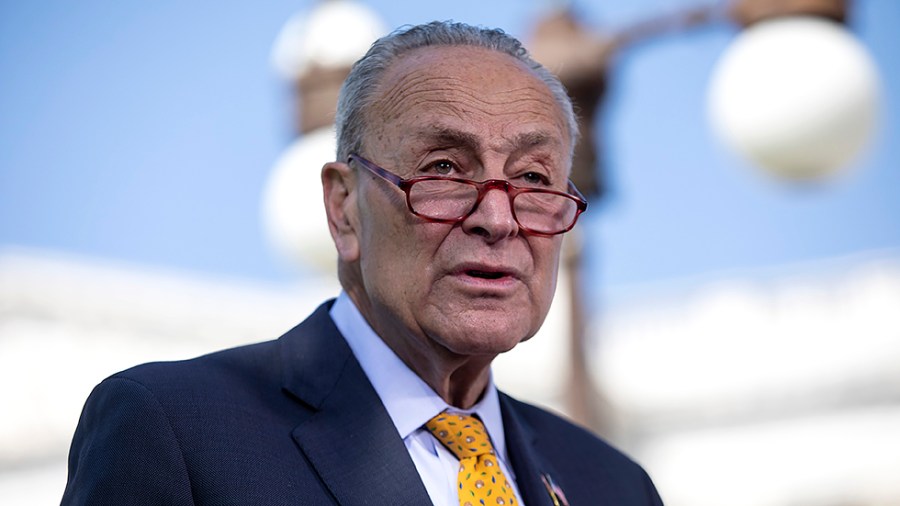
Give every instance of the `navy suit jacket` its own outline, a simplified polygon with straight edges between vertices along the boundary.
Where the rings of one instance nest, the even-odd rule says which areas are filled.
[[[431,501],[404,444],[375,391],[328,313],[330,304],[323,304],[308,319],[277,340],[228,350],[187,361],[145,364],[112,376],[101,383],[87,400],[70,449],[68,480],[62,503],[98,505],[283,505],[428,505]],[[510,459],[524,503],[528,506],[553,506],[553,502],[541,477],[548,477],[563,491],[571,505],[645,506],[662,504],[647,474],[636,464],[589,433],[549,413],[501,394],[500,401]]]

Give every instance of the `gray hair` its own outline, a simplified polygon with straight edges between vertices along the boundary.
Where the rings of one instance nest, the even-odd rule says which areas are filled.
[[[530,57],[521,42],[499,29],[490,29],[468,25],[463,23],[436,21],[426,24],[402,28],[376,41],[365,55],[354,64],[340,91],[336,113],[337,155],[338,161],[345,162],[351,153],[361,151],[364,135],[368,126],[366,112],[372,104],[381,79],[392,63],[406,53],[419,48],[433,46],[472,46],[485,48],[507,54],[522,62],[535,73],[548,88],[566,118],[572,151],[577,141],[579,131],[571,99],[559,79],[547,69]]]

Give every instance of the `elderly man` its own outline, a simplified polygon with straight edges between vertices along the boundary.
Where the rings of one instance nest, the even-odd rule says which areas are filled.
[[[555,285],[561,240],[587,205],[567,177],[577,133],[571,103],[558,80],[527,56],[518,41],[500,32],[451,23],[430,23],[381,38],[354,67],[341,92],[337,113],[338,161],[324,165],[321,176],[329,225],[339,256],[339,275],[344,292],[276,341],[229,350],[185,362],[148,364],[112,376],[99,385],[87,402],[72,445],[64,504],[123,504],[496,505],[661,505],[652,483],[640,467],[587,432],[555,416],[499,393],[491,382],[491,360],[534,335],[547,315]]]

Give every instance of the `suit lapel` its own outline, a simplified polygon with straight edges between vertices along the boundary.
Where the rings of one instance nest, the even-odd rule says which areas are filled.
[[[330,304],[325,304],[299,326],[282,337],[282,365],[284,373],[284,388],[312,409],[314,413],[295,428],[292,436],[340,505],[372,504],[413,505],[431,504],[430,499],[404,444],[377,394],[328,314]]]
[[[553,471],[536,450],[537,434],[533,429],[519,414],[509,397],[501,393],[500,402],[507,448],[511,464],[516,477],[516,484],[522,497],[523,503],[527,506],[555,506],[544,483],[542,479],[553,475]]]

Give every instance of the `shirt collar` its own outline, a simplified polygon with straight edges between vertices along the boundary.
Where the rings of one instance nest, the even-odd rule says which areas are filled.
[[[430,419],[444,410],[469,414],[477,414],[488,430],[496,451],[505,459],[506,455],[505,438],[498,394],[491,375],[483,398],[469,410],[463,410],[450,406],[390,349],[368,324],[346,292],[341,292],[330,311],[331,318],[348,343],[355,356],[380,398],[401,437],[406,438],[420,428]]]

